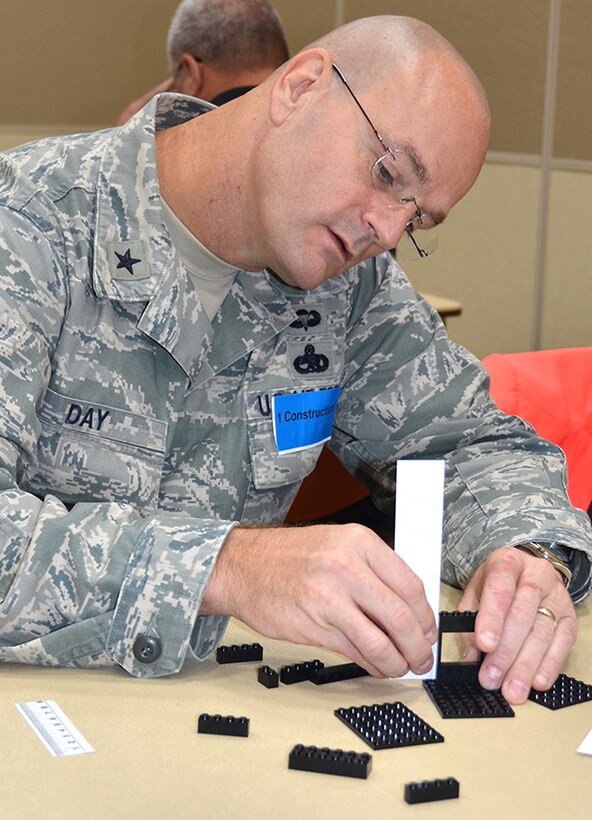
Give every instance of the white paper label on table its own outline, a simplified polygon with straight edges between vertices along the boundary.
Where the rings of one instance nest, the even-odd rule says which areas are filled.
[[[445,462],[441,460],[399,460],[397,466],[394,550],[423,582],[427,600],[433,610],[437,627],[439,622],[443,505]],[[409,672],[400,679],[435,679],[438,645],[437,641],[433,646],[434,665],[427,673],[420,675]]]
[[[76,728],[60,708],[55,701],[48,700],[15,703],[17,709],[49,751],[54,756],[66,756],[82,754],[95,751],[94,749]]]
[[[592,728],[586,736],[580,745],[577,749],[577,752],[583,754],[592,755]]]

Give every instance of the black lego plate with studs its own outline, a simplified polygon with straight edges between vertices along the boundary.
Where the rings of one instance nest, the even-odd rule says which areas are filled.
[[[358,706],[335,709],[334,714],[375,750],[443,742],[445,738],[415,713],[400,702]]]
[[[514,717],[515,713],[499,690],[486,690],[477,683],[441,683],[436,680],[423,681],[424,687],[443,718],[491,718]]]

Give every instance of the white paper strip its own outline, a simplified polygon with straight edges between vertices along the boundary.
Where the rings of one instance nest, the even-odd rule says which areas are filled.
[[[51,754],[55,756],[77,755],[95,751],[93,747],[89,744],[54,701],[43,700],[15,704],[18,710]]]
[[[434,613],[437,626],[439,621],[443,504],[445,465],[444,460],[400,460],[397,465],[394,550],[423,582],[427,599]],[[435,679],[438,643],[433,644],[434,663],[431,670],[422,676],[409,672],[400,679]]]

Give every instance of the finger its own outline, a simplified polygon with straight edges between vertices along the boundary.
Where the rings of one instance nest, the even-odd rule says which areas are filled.
[[[396,594],[375,575],[369,572],[367,577],[360,576],[361,583],[356,583],[352,589],[354,601],[361,611],[379,629],[378,633],[372,630],[373,644],[369,658],[390,676],[398,676],[403,672],[393,670],[394,655],[389,644],[395,647],[411,670],[417,674],[422,674],[432,666],[433,654],[430,642],[426,637],[414,609]],[[414,574],[408,571],[414,581],[419,583],[423,596],[423,586]],[[356,645],[360,646],[359,640],[355,640]],[[364,635],[364,642],[369,639]],[[364,643],[365,651],[368,644]]]
[[[528,634],[525,638],[516,658],[508,670],[502,682],[501,689],[504,696],[510,703],[519,704],[525,702],[530,691],[534,677],[554,639],[555,627],[550,618],[537,614]]]
[[[370,594],[355,598],[355,602],[360,611],[360,615],[350,627],[349,636],[357,647],[361,649],[368,659],[388,677],[398,677],[410,669],[417,674],[422,674],[431,668],[433,657],[431,646],[424,634],[414,613],[407,604],[395,595],[386,587],[380,585]]]
[[[318,645],[340,654],[361,666],[372,676],[382,678],[386,676],[365,657],[351,641],[338,628],[332,628],[327,630],[324,636],[319,640]]]
[[[553,624],[541,624],[540,620],[535,624],[537,620],[537,610],[540,600],[540,591],[534,587],[524,585],[517,588],[515,599],[508,611],[501,638],[495,651],[488,654],[483,663],[480,672],[483,687],[495,689],[499,688],[519,656],[523,652],[529,636],[534,634],[545,637],[544,650],[551,641]],[[542,660],[542,653],[537,660]]]
[[[480,650],[487,653],[492,653],[498,649],[504,630],[505,623],[516,595],[518,580],[520,576],[521,568],[520,557],[516,557],[511,552],[499,550],[495,560],[489,563],[482,575],[479,605],[475,626],[475,643]],[[507,646],[503,648],[507,662],[505,667],[506,671],[512,659]],[[534,617],[535,608],[533,605],[530,623]]]
[[[535,688],[548,688],[556,679],[574,641],[573,627],[569,618],[562,618],[555,628],[553,620],[538,612],[531,631],[526,639],[517,659],[508,672],[502,686],[502,693],[510,703],[521,703],[526,700],[537,678],[544,683],[543,687],[536,686]]]
[[[406,603],[413,613],[426,640],[431,644],[437,640],[438,632],[436,625],[435,615],[426,598],[423,583],[404,561],[385,545],[384,549],[374,549],[368,551],[368,562],[371,569],[389,590]]]
[[[578,624],[575,614],[571,614],[559,619],[552,641],[532,681],[532,686],[542,692],[552,686],[560,673],[571,648],[575,642],[577,636]]]
[[[332,647],[346,655],[369,671],[373,675],[383,677],[398,677],[406,673],[410,667],[404,656],[386,633],[360,610],[356,605],[346,608],[342,608],[334,622],[334,626],[337,637],[333,636],[332,641],[337,640],[342,648]]]
[[[548,601],[554,612],[565,615],[567,606],[571,608],[571,603],[564,589],[560,584],[555,572],[549,572],[549,568],[540,561],[537,565],[530,564],[528,574],[524,573],[515,588],[514,599],[507,610],[501,637],[495,650],[489,653],[483,662],[480,672],[480,681],[485,688],[497,689],[508,679],[509,671],[521,655],[524,661],[524,647],[530,645],[530,655],[527,655],[527,668],[521,667],[521,673],[514,683],[514,702],[520,702],[523,694],[519,692],[520,686],[528,685],[528,690],[542,656],[537,659],[536,667],[533,667],[534,660],[530,656],[534,651],[531,638],[532,634],[546,636],[547,640],[544,649],[550,644],[553,633],[550,629],[554,624],[540,624],[541,616],[538,611],[542,601]],[[484,584],[480,615],[488,615],[484,611],[486,604],[486,584]]]

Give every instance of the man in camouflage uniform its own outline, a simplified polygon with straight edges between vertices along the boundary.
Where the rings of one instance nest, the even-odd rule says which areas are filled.
[[[120,114],[115,124],[122,125],[158,92],[172,91],[196,97],[220,105],[246,92],[259,83],[288,58],[289,54],[283,26],[277,12],[268,0],[182,0],[175,12],[167,35],[167,58],[170,74],[167,79],[127,105]]]
[[[187,657],[205,658],[219,642],[230,614],[267,635],[335,649],[380,676],[428,670],[436,626],[418,579],[373,532],[357,525],[279,528],[304,476],[312,470],[329,429],[331,447],[348,468],[367,483],[383,510],[393,503],[396,459],[444,457],[447,465],[443,577],[466,587],[460,606],[480,609],[474,640],[488,655],[481,669],[481,682],[519,703],[533,683],[543,689],[552,683],[575,638],[578,621],[564,581],[573,572],[570,592],[576,601],[590,592],[592,536],[588,519],[567,502],[563,457],[524,423],[497,412],[488,396],[485,372],[473,357],[449,341],[437,315],[419,298],[387,250],[405,233],[440,221],[472,185],[482,164],[489,134],[489,113],[479,83],[455,51],[429,27],[406,18],[367,19],[342,27],[295,57],[253,92],[219,109],[171,94],[158,97],[121,129],[42,142],[11,151],[0,161],[0,459],[0,658],[5,661],[84,666],[118,664],[137,677],[177,672]],[[551,547],[532,555],[513,546],[533,540]],[[358,106],[383,130],[374,132]]]

